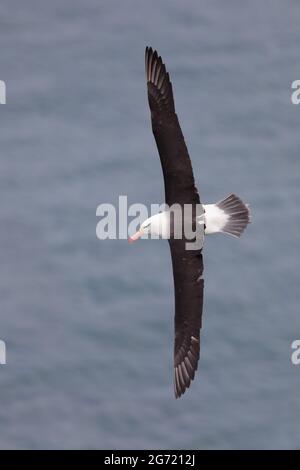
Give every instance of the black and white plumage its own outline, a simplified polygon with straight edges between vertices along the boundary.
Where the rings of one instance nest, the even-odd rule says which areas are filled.
[[[204,214],[205,234],[220,232],[228,233],[238,238],[249,222],[249,209],[238,197],[233,194],[216,204],[202,205],[195,184],[191,162],[175,109],[172,85],[166,68],[160,56],[151,48],[146,47],[145,62],[147,82],[148,98],[151,114],[152,129],[156,142],[162,166],[165,188],[165,199],[168,206],[190,204],[194,207],[200,207]],[[175,332],[174,355],[174,388],[176,398],[180,397],[190,385],[195,376],[200,354],[200,331],[202,323],[203,297],[204,288],[202,246],[196,250],[186,250],[186,238],[175,239],[170,231],[164,238],[168,238],[171,251],[175,294]],[[147,233],[157,233],[162,236],[166,225],[166,213],[162,213],[145,220],[138,233],[129,238],[131,242]]]
[[[184,204],[200,204],[200,199],[195,185],[192,167],[188,152],[175,110],[172,86],[167,72],[161,58],[151,48],[147,48],[145,56],[149,105],[151,113],[152,128],[157,145],[161,161],[165,185],[165,195],[166,203],[170,206],[175,203]],[[203,292],[204,282],[202,278],[203,266],[203,259],[200,251],[185,251],[186,239],[169,240],[172,259],[175,293],[175,333],[174,356],[174,378],[175,396],[179,397],[190,384],[194,377],[198,363],[200,351],[200,332],[203,304]]]

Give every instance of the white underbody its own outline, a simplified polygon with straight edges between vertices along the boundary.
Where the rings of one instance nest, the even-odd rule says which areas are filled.
[[[249,205],[244,203],[239,197],[232,193],[215,204],[201,204],[196,208],[198,212],[197,223],[203,227],[198,232],[198,241],[202,238],[203,243],[203,234],[207,235],[221,232],[239,238],[251,220]],[[172,225],[172,237],[181,239],[183,235],[187,240],[195,238],[191,222],[193,215],[190,207],[185,207],[183,212],[181,206],[173,205],[177,207],[171,207],[169,211],[164,211],[149,218],[142,223],[139,232],[135,235],[135,239],[145,235],[151,235],[152,238],[170,238],[170,226]],[[172,224],[169,222],[172,213]]]
[[[204,222],[205,226],[204,234],[211,234],[221,232],[225,226],[229,218],[228,214],[227,214],[215,204],[208,204],[203,206],[205,212],[198,219],[198,223],[203,225]],[[144,233],[145,234],[149,234],[163,238],[169,238],[169,234],[170,220],[169,212],[165,211],[155,215],[144,221],[141,227]]]

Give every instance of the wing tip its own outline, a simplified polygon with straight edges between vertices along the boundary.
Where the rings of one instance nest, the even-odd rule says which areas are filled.
[[[200,339],[192,335],[191,340],[190,346],[187,352],[181,359],[174,367],[174,393],[176,399],[180,398],[186,391],[190,386],[195,377],[196,370],[197,372],[200,355]]]
[[[179,376],[179,370],[181,369],[175,368],[174,375],[174,390],[175,398],[177,399],[181,397],[186,391],[190,386],[193,379],[193,378],[190,377],[182,382],[182,378],[180,377]]]
[[[167,74],[166,68],[161,56],[158,54],[157,50],[151,47],[147,46],[145,50],[145,59],[146,71],[147,81],[153,83],[154,85],[158,85],[159,78],[161,78]]]
[[[161,57],[156,50],[149,46],[147,46],[145,50],[145,67],[147,83],[151,85],[157,91],[152,91],[157,101],[161,103],[162,101],[169,106],[171,111],[175,111],[172,86],[169,74],[166,69],[166,67]]]

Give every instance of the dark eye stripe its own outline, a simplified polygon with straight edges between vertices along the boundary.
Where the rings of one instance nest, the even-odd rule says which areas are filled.
[[[151,224],[152,223],[148,223],[145,227],[144,225],[144,228],[148,228]]]

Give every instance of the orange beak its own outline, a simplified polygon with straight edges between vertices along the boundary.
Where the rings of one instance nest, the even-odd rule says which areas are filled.
[[[137,240],[143,235],[143,231],[141,230],[140,230],[137,232],[132,236],[128,238],[128,242],[131,243],[132,243]]]

